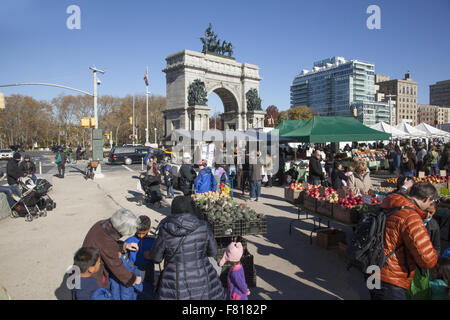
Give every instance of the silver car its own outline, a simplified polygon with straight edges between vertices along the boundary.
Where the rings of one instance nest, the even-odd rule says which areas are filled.
[[[14,151],[11,149],[0,149],[0,160],[6,159],[9,160],[7,159],[12,159],[13,157]]]

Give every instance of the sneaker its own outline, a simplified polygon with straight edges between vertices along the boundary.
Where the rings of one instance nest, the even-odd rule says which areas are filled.
[[[257,201],[255,199],[251,198],[248,200],[252,202]]]

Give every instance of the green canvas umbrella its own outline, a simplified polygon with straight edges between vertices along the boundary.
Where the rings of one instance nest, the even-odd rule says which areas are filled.
[[[340,142],[343,141],[365,141],[388,140],[391,138],[391,134],[372,129],[364,125],[360,122],[352,117],[318,117],[316,116],[304,123],[304,125],[290,131],[286,131],[280,133],[280,137],[292,138],[299,142],[312,143]]]

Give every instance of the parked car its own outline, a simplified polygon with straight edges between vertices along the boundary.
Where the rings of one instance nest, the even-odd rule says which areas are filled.
[[[10,146],[10,149],[14,151],[15,152],[24,152],[24,147],[20,145],[14,145]]]
[[[140,146],[126,146],[120,147],[116,146],[111,149],[109,157],[109,163],[123,163],[128,165],[134,163],[141,163],[142,159],[146,157],[151,147],[144,146],[138,145]]]
[[[51,147],[51,150],[56,153],[57,152],[60,150],[62,150],[64,152],[66,148],[65,146],[55,145]]]
[[[13,158],[14,151],[11,149],[1,149],[0,152],[0,158],[1,160],[5,159],[8,160]]]

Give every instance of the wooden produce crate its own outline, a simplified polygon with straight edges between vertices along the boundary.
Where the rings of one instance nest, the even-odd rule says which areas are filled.
[[[346,208],[335,204],[333,207],[333,218],[339,221],[350,224],[357,223],[360,217],[360,214],[356,211],[350,208]]]
[[[313,198],[305,194],[304,199],[303,206],[304,208],[313,212],[316,212],[317,199],[315,198]]]
[[[317,200],[316,211],[318,213],[322,214],[326,216],[332,217],[333,215],[333,203],[329,203],[328,201],[322,200]]]
[[[301,190],[293,190],[289,188],[291,187],[286,187],[285,190],[285,200],[291,203],[297,203],[300,196],[300,193],[303,191]]]
[[[338,246],[339,242],[344,242],[346,238],[346,234],[342,231],[337,229],[324,229],[326,230],[321,230],[317,232],[317,244],[321,247],[325,249],[329,249]]]

